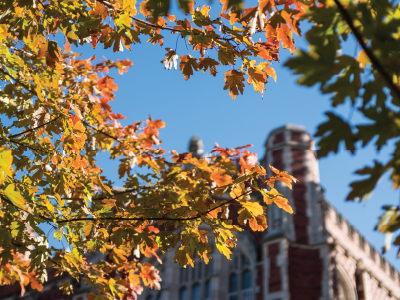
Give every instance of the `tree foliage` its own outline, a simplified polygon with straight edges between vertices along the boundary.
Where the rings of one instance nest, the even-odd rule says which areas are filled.
[[[179,56],[176,49],[169,48],[162,62],[168,70],[178,65],[186,80],[196,71],[210,72],[214,77],[221,65],[231,66],[226,72],[224,89],[234,98],[243,91],[246,81],[262,93],[269,77],[276,78],[270,62],[279,61],[279,47],[294,50],[292,33],[299,34],[298,21],[309,1],[286,0],[282,1],[262,0],[255,7],[245,8],[240,1],[222,1],[222,10],[218,17],[211,18],[207,5],[194,10],[192,1],[178,1],[179,7],[188,17],[180,20],[169,13],[170,0],[151,0],[139,2],[132,0],[71,0],[65,1],[45,0],[1,0],[0,5],[0,79],[2,83],[0,94],[0,199],[0,283],[11,284],[19,280],[23,293],[27,284],[40,291],[47,278],[47,268],[53,268],[57,274],[64,272],[91,285],[97,292],[88,294],[88,299],[135,299],[145,286],[159,288],[160,276],[151,263],[139,261],[140,256],[151,257],[175,248],[175,261],[183,266],[193,264],[195,250],[207,264],[212,252],[206,231],[198,229],[200,224],[208,225],[215,238],[216,248],[228,258],[236,242],[235,233],[248,226],[253,230],[263,230],[267,227],[266,206],[273,203],[292,214],[292,209],[285,198],[273,186],[279,180],[290,187],[295,178],[274,168],[270,176],[257,162],[256,155],[241,148],[229,149],[216,146],[210,157],[197,159],[190,153],[166,153],[162,148],[159,132],[166,124],[160,120],[137,121],[125,127],[119,122],[124,116],[113,111],[111,105],[118,87],[108,72],[117,69],[121,75],[133,64],[128,59],[121,61],[101,60],[95,63],[95,57],[83,59],[70,48],[72,44],[79,46],[89,42],[95,48],[101,45],[114,51],[128,49],[143,39],[152,44],[164,45],[163,34],[176,34],[178,39],[184,39],[192,52]],[[101,151],[108,152],[111,160],[119,159],[118,174],[125,182],[123,191],[114,191],[112,183],[97,164],[96,155]],[[84,255],[91,252],[107,253],[108,259],[91,264]],[[68,243],[70,249],[56,248],[48,243],[48,234]],[[239,216],[234,221],[228,212],[231,205],[235,205]],[[60,287],[67,295],[73,289],[70,283],[64,281]],[[251,199],[249,195],[256,190],[262,195],[263,201]],[[41,229],[46,225],[51,227],[51,233]]]
[[[285,64],[300,76],[298,83],[307,86],[318,85],[322,93],[332,95],[331,102],[333,107],[350,103],[351,110],[363,116],[356,121],[350,118],[346,120],[334,112],[327,112],[328,120],[319,126],[316,136],[320,137],[318,155],[323,158],[332,152],[337,152],[340,143],[344,143],[351,153],[373,142],[378,151],[385,147],[393,147],[389,161],[383,162],[375,161],[373,166],[355,171],[366,178],[353,182],[347,200],[364,200],[368,198],[382,176],[388,171],[395,190],[400,188],[400,109],[400,5],[395,1],[387,1],[365,0],[357,1],[321,0],[318,6],[310,7],[302,19],[310,21],[314,26],[305,34],[310,46],[309,51],[299,51],[297,55]],[[384,206],[385,212],[381,217],[377,227],[381,232],[388,234],[383,252],[389,248],[393,233],[400,228],[400,206],[394,207]],[[356,53],[353,57],[343,51],[348,43],[349,36],[356,40]],[[400,235],[394,241],[395,245],[400,246]]]

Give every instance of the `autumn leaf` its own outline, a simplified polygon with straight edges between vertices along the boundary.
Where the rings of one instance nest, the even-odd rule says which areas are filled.
[[[293,210],[291,206],[288,203],[288,199],[281,197],[282,195],[278,193],[278,191],[277,190],[273,188],[269,192],[265,190],[263,197],[266,204],[270,205],[271,204],[274,202],[278,207],[283,209],[287,212],[291,214],[293,214]]]
[[[11,184],[7,186],[4,191],[5,196],[16,206],[19,208],[26,210],[27,210],[26,204],[25,200],[21,194],[16,188],[16,186],[15,184]]]
[[[211,75],[216,76],[217,72],[216,66],[221,64],[214,60],[215,59],[202,57],[200,58],[199,59],[199,65],[198,63],[199,69],[203,69],[203,72],[205,72],[209,69]]]
[[[12,177],[12,160],[13,162],[12,152],[5,147],[3,146],[1,147],[0,148],[0,184],[4,182],[7,178],[8,177]]]
[[[184,75],[185,80],[188,80],[193,73],[193,69],[196,70],[200,69],[199,68],[198,64],[196,60],[196,59],[189,55],[185,55],[180,57],[181,63],[180,61],[179,67],[182,72]]]
[[[165,66],[165,69],[170,70],[174,64],[174,68],[177,69],[177,60],[179,57],[176,53],[175,51],[170,48],[166,48],[167,51],[166,58],[161,61]]]
[[[57,42],[53,41],[48,41],[47,46],[46,59],[46,64],[51,68],[55,68],[55,65],[59,60],[60,53],[59,55],[60,50],[57,44]]]
[[[263,231],[268,227],[267,223],[267,219],[266,216],[262,215],[263,216],[258,216],[254,218],[248,220],[250,228],[255,231]]]
[[[256,217],[262,215],[264,211],[264,209],[257,201],[253,200],[248,200],[250,201],[242,201],[241,204],[253,217]]]
[[[239,96],[239,91],[242,95],[244,86],[243,82],[244,80],[244,73],[239,71],[233,70],[232,70],[225,73],[225,83],[224,90],[230,89],[229,90],[229,96],[230,94],[234,100],[238,94]]]
[[[226,174],[226,171],[222,169],[214,169],[212,173],[211,174],[211,178],[217,185],[218,186],[224,186],[229,184],[232,183],[232,178],[230,175]]]
[[[230,193],[231,198],[234,199],[240,200],[244,198],[242,197],[245,197],[245,185],[243,182],[233,187]]]

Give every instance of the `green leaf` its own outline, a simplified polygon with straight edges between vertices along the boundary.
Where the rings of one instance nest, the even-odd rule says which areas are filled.
[[[350,185],[352,189],[348,195],[346,200],[364,200],[368,198],[371,194],[375,186],[383,174],[389,169],[388,165],[385,166],[375,160],[373,167],[366,167],[362,169],[355,172],[356,174],[363,175],[369,175],[369,177],[363,180],[353,182]]]
[[[353,134],[350,125],[337,115],[331,112],[327,112],[326,115],[328,116],[329,120],[319,126],[316,134],[314,135],[321,138],[318,143],[319,149],[316,151],[319,158],[327,156],[331,152],[338,152],[339,145],[341,142],[345,142],[347,149],[352,153],[356,152],[355,151],[354,141],[356,140]]]

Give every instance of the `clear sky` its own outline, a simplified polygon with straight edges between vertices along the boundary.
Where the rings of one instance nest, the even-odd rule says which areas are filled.
[[[165,47],[175,48],[177,34],[166,39],[163,47],[147,44],[144,37],[142,44],[132,45],[132,51],[125,50],[121,53],[112,53],[112,49],[102,50],[102,44],[95,51],[88,45],[75,50],[87,58],[95,53],[99,60],[103,55],[112,60],[129,58],[135,64],[123,76],[113,73],[119,88],[116,94],[116,101],[112,104],[114,112],[120,112],[128,118],[120,122],[124,125],[132,124],[135,120],[146,120],[150,114],[154,119],[162,119],[168,126],[160,130],[160,138],[163,142],[162,146],[166,151],[175,150],[182,152],[187,151],[189,140],[195,134],[202,138],[207,152],[211,151],[216,141],[223,147],[233,147],[249,144],[255,145],[251,149],[262,158],[264,154],[263,145],[267,136],[272,129],[289,123],[303,125],[312,136],[319,125],[325,118],[323,113],[330,109],[328,96],[322,94],[315,88],[300,87],[296,83],[296,77],[282,65],[290,56],[290,52],[282,49],[281,54],[281,63],[273,63],[277,73],[277,83],[271,78],[262,100],[261,93],[255,93],[252,87],[246,84],[244,95],[238,96],[234,102],[224,89],[224,73],[229,69],[218,67],[218,74],[215,78],[208,73],[196,73],[186,82],[179,70],[165,70],[161,62],[166,52]],[[332,155],[319,161],[321,184],[326,191],[326,198],[380,251],[384,242],[384,236],[373,230],[383,205],[399,205],[399,193],[393,189],[387,177],[382,179],[369,201],[362,203],[344,202],[349,190],[349,183],[359,177],[352,173],[358,168],[372,164],[373,157],[386,162],[389,158],[389,152],[384,150],[379,153],[370,146],[366,149],[358,152],[353,157],[342,148],[337,155]],[[107,176],[121,186],[123,181],[118,180],[117,161],[108,162],[102,154],[99,158]],[[400,270],[400,260],[396,258],[397,250],[393,248],[384,256]],[[178,56],[188,54],[184,42],[181,38],[178,42]],[[349,114],[349,109],[345,107],[335,111],[347,118]],[[296,45],[305,46],[303,38],[296,38]],[[350,45],[349,51],[353,54],[355,49]]]

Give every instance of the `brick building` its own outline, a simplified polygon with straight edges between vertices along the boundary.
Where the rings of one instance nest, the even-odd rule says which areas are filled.
[[[272,204],[268,209],[268,231],[252,233],[248,230],[238,234],[238,245],[234,250],[230,261],[216,251],[208,265],[198,264],[193,268],[183,269],[173,262],[174,252],[167,253],[163,265],[159,266],[163,280],[160,291],[147,290],[139,299],[152,300],[312,300],[389,300],[400,299],[400,275],[358,231],[324,199],[323,191],[319,183],[318,163],[314,153],[314,142],[302,126],[288,125],[272,130],[265,143],[265,156],[260,162],[267,170],[269,165],[287,171],[300,181],[291,189],[281,186],[277,188],[288,198],[295,212],[292,216]],[[196,137],[191,143],[191,152],[196,150],[195,144],[203,145]],[[193,153],[200,155],[204,152],[200,149],[199,153]]]
[[[208,265],[197,263],[195,267],[183,269],[173,262],[174,253],[169,251],[163,259],[164,263],[158,267],[163,279],[160,292],[146,289],[143,295],[139,296],[139,300],[313,300],[400,300],[400,273],[384,259],[375,248],[326,201],[319,180],[318,164],[314,152],[314,142],[308,133],[301,126],[287,125],[272,131],[265,143],[265,155],[260,163],[268,170],[268,164],[288,172],[300,180],[291,190],[283,186],[277,186],[281,193],[288,197],[295,213],[291,216],[272,204],[268,209],[268,229],[264,232],[245,231],[238,234],[238,246],[234,249],[230,261],[215,250],[212,259]],[[45,285],[43,294],[27,292],[25,299],[34,300],[38,299],[83,300],[88,288],[76,283],[76,294],[72,296],[63,296],[57,287],[65,279],[55,277]],[[197,157],[204,156],[202,141],[196,137],[191,141],[189,150]],[[0,299],[17,299],[18,287],[11,292],[10,287],[0,287]]]

